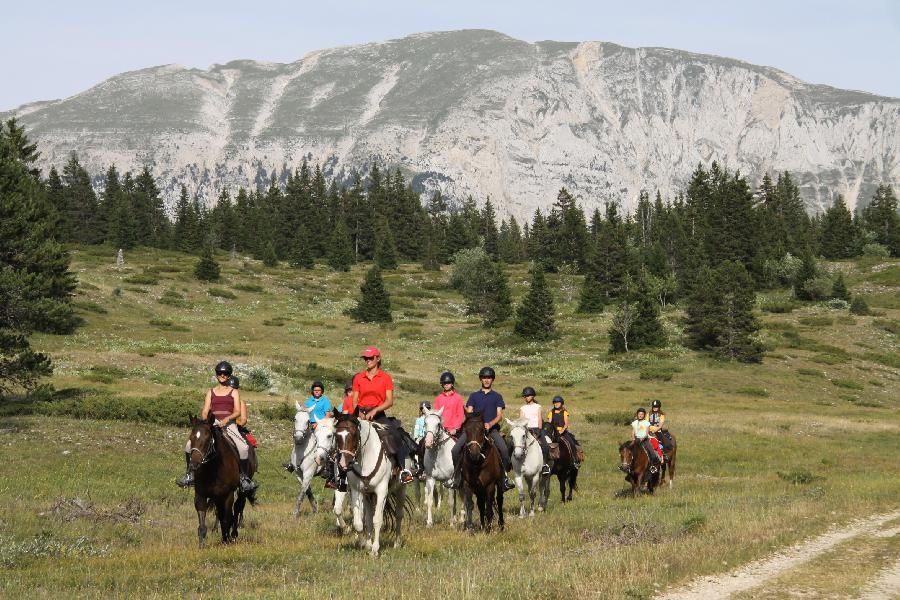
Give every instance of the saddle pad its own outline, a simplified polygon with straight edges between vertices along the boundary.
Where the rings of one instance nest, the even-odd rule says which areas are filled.
[[[558,443],[551,443],[549,447],[549,456],[554,460],[560,458],[560,451]]]

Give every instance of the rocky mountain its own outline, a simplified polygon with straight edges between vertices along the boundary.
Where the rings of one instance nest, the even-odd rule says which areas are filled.
[[[500,212],[524,217],[553,202],[559,187],[567,186],[588,210],[610,199],[631,207],[641,189],[660,190],[670,198],[682,188],[695,165],[715,160],[758,181],[763,172],[787,170],[796,176],[812,211],[828,206],[835,194],[843,194],[851,206],[868,199],[877,183],[900,184],[900,99],[809,84],[778,70],[729,59],[662,48],[627,48],[610,43],[524,42],[490,30],[416,34],[399,40],[316,51],[289,65],[243,60],[199,70],[169,65],[120,74],[68,99],[28,104],[1,116],[17,115],[38,142],[44,167],[61,166],[74,150],[92,173],[100,174],[113,162],[123,171],[149,165],[171,199],[182,182],[212,202],[221,188],[258,185],[307,158],[334,175],[365,167],[372,158],[407,171],[422,190],[440,189],[452,198],[492,198]]]

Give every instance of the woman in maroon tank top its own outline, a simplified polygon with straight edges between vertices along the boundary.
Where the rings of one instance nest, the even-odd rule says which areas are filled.
[[[233,369],[229,363],[222,361],[215,367],[217,385],[207,391],[200,419],[206,420],[211,412],[215,418],[215,425],[223,429],[223,433],[233,442],[238,451],[240,471],[240,484],[243,491],[247,493],[252,492],[258,485],[249,478],[249,446],[238,430],[236,422],[241,416],[241,403],[239,391],[229,386],[228,381],[232,375]],[[185,487],[193,484],[193,472],[190,467],[190,457],[188,453],[187,463],[188,471],[184,477],[176,481],[178,485]]]

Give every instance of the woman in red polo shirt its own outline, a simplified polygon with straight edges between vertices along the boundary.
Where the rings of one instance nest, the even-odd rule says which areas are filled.
[[[380,423],[388,427],[394,446],[393,450],[398,464],[401,468],[399,476],[400,481],[405,484],[411,483],[414,479],[410,470],[403,467],[409,455],[410,450],[401,427],[394,419],[387,416],[385,411],[393,406],[393,393],[394,387],[392,377],[380,368],[381,358],[379,350],[374,347],[367,347],[362,355],[366,365],[365,369],[354,377],[352,388],[354,408],[358,410],[360,418]]]

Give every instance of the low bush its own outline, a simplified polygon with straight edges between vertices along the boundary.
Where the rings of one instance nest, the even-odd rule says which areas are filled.
[[[797,369],[798,374],[803,375],[824,378],[825,374],[815,369],[802,368]]]
[[[295,408],[290,402],[281,402],[261,407],[258,412],[267,419],[275,421],[293,421],[295,416]]]
[[[179,308],[190,308],[192,305],[184,299],[183,295],[174,290],[170,289],[165,291],[158,301],[160,304],[172,306]]]
[[[192,394],[177,391],[169,392],[153,397],[130,398],[117,395],[101,390],[86,388],[82,389],[68,389],[54,392],[49,400],[31,401],[27,400],[7,402],[0,405],[0,415],[36,415],[68,417],[80,419],[117,420],[185,427],[189,426],[189,415],[199,415],[200,404],[194,400]]]
[[[72,306],[78,309],[88,312],[92,312],[98,314],[106,314],[108,313],[107,309],[100,305],[96,303],[89,301],[72,301]]]
[[[241,388],[249,391],[260,392],[268,390],[272,384],[271,377],[268,371],[263,367],[251,367],[245,374],[241,381]]]
[[[868,315],[870,314],[870,310],[867,303],[862,297],[857,295],[853,299],[850,305],[849,310],[851,314],[862,316]]]
[[[821,479],[823,477],[815,475],[805,468],[795,468],[785,472],[779,471],[776,473],[778,477],[784,481],[797,485],[805,485]]]
[[[862,249],[863,255],[868,257],[887,258],[890,256],[890,252],[887,247],[878,243],[872,242],[864,245]]]
[[[736,389],[735,392],[739,394],[757,397],[769,397],[769,393],[766,389],[758,387],[751,386],[747,386]]]
[[[652,365],[643,368],[640,372],[639,379],[644,380],[671,381],[673,378],[675,371],[672,367],[657,365]]]
[[[900,335],[900,321],[896,320],[875,319],[872,324],[876,327],[894,335]]]
[[[159,278],[155,275],[151,273],[143,273],[141,274],[136,274],[128,277],[123,280],[126,283],[141,285],[157,285],[159,282]]]
[[[234,293],[228,290],[221,288],[212,287],[207,290],[207,292],[210,296],[219,298],[228,299],[236,299],[237,297]]]
[[[775,314],[780,314],[789,313],[796,309],[799,305],[795,301],[788,299],[771,299],[762,303],[760,307],[762,311]]]
[[[825,306],[830,309],[837,310],[847,310],[850,306],[848,302],[842,299],[833,298],[825,302]]]
[[[264,326],[281,327],[285,325],[288,321],[283,317],[275,317],[271,319],[267,319],[262,322]]]
[[[153,318],[147,322],[152,326],[169,331],[178,332],[188,332],[192,330],[188,327],[183,325],[176,324],[172,321],[167,319]]]
[[[853,380],[838,378],[831,379],[831,383],[837,387],[846,389],[861,390],[865,389],[863,385]]]
[[[148,294],[149,290],[142,288],[130,286],[127,286],[123,288],[123,289],[130,292],[141,294]]]
[[[264,289],[261,285],[255,284],[246,284],[240,283],[238,284],[233,284],[231,287],[236,290],[241,291],[255,293],[264,293]]]
[[[396,378],[398,382],[399,387],[404,390],[414,394],[419,394],[432,397],[435,395],[440,388],[439,384],[416,379],[406,378],[402,379]]]
[[[833,325],[834,321],[831,317],[823,316],[805,316],[807,317],[802,317],[797,321],[803,325],[813,327],[820,327],[829,326]]]
[[[123,369],[112,366],[101,365],[97,366],[92,366],[86,374],[82,376],[83,379],[100,383],[111,384],[116,382],[129,376],[129,372]]]

